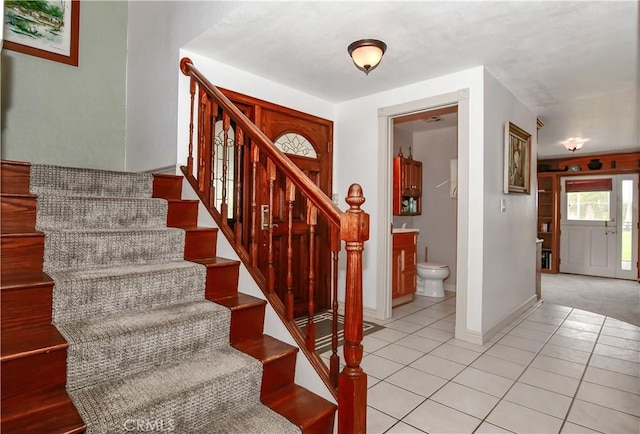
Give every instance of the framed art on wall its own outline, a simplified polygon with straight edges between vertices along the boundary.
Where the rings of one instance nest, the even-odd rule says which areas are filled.
[[[504,165],[504,193],[515,193],[530,194],[531,165],[531,135],[511,122],[506,122],[505,127],[505,150]]]
[[[31,0],[27,1],[15,0],[4,0],[4,21],[3,48],[42,58],[75,66],[78,65],[79,30],[79,0]]]

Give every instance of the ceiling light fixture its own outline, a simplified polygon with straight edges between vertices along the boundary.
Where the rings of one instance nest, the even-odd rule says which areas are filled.
[[[582,138],[578,137],[571,137],[566,140],[561,142],[560,142],[568,151],[575,152],[575,151],[580,149],[589,139]]]
[[[378,66],[387,48],[386,44],[380,40],[372,39],[363,39],[351,43],[348,47],[348,52],[357,68],[363,71],[366,75]]]

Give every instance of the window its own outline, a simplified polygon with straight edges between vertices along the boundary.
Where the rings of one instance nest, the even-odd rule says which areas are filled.
[[[612,181],[610,177],[605,179],[575,180],[570,180],[566,181],[567,198],[567,207],[566,214],[568,220],[579,221],[610,221],[611,215],[611,199]]]

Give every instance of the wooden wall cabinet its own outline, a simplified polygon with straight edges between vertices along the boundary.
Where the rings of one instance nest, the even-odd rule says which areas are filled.
[[[407,303],[412,301],[416,290],[417,274],[417,232],[404,232],[400,233],[393,233],[392,252],[392,306],[396,306]]]
[[[408,158],[399,156],[393,158],[393,214],[401,216],[421,215],[422,207],[422,162]]]
[[[541,255],[541,271],[548,273],[557,273],[559,270],[559,239],[560,234],[559,230],[560,218],[559,212],[560,198],[559,177],[554,174],[543,173],[539,173],[538,178],[537,237],[543,240]]]

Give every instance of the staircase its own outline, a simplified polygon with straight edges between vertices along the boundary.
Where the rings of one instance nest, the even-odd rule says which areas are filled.
[[[239,262],[216,257],[217,229],[197,227],[198,201],[181,200],[182,177],[84,170],[2,161],[1,173],[1,328],[2,409],[0,431],[48,433],[162,431],[214,433],[257,433],[274,432],[332,433],[336,406],[293,383],[297,349],[262,333],[266,301],[238,292]]]

